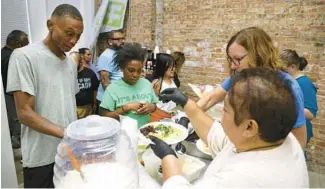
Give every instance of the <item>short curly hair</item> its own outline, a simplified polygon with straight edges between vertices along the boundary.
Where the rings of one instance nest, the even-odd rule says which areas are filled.
[[[29,36],[26,33],[20,30],[15,30],[11,31],[8,35],[6,39],[6,44],[9,45],[14,45],[18,42],[21,42],[23,38],[24,37]]]
[[[147,52],[146,50],[142,48],[141,44],[137,43],[125,43],[119,50],[115,52],[114,62],[116,67],[121,67],[119,68],[124,69],[130,61],[135,60],[140,61],[143,63],[147,56]]]

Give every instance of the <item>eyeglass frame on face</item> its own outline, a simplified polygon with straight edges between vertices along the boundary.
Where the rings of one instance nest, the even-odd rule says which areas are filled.
[[[113,40],[124,41],[125,39],[125,37],[120,37],[122,38],[110,38],[108,39]]]
[[[243,56],[239,58],[235,58],[236,62],[235,63],[234,59],[228,56],[227,57],[228,62],[233,63],[235,64],[233,65],[239,66],[241,62],[248,54],[244,55]]]

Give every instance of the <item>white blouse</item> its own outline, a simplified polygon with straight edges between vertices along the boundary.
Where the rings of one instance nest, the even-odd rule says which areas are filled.
[[[166,102],[168,103],[162,103],[164,102],[160,101],[156,104],[158,108],[166,112],[168,112],[177,106],[176,103],[172,102],[173,101]],[[166,83],[163,79],[162,81],[161,88],[159,93],[160,93],[164,90],[168,88],[177,88],[177,87],[173,80],[171,84]]]
[[[225,134],[220,123],[216,121],[209,132],[207,139],[210,152],[215,156],[205,173],[203,178],[192,185],[182,176],[174,176],[170,178],[164,183],[163,188],[167,189],[200,188],[198,189],[208,188],[264,188],[309,188],[309,181],[307,168],[303,151],[299,143],[292,133],[288,135],[283,144],[276,148],[263,151],[254,151],[237,153],[235,147]]]

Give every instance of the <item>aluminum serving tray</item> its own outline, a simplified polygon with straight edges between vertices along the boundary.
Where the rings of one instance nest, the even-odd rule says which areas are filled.
[[[206,154],[205,154],[199,150],[198,150],[196,145],[196,141],[185,141],[187,140],[183,141],[182,140],[182,144],[185,146],[186,150],[186,154],[188,154],[188,155],[196,157],[201,159],[212,160],[212,157]]]

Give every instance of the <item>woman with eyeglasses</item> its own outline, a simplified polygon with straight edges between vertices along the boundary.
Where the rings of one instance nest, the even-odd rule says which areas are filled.
[[[200,109],[197,104],[175,88],[166,89],[160,93],[159,100],[166,101],[172,101],[182,106],[195,131],[202,141],[207,144],[210,152],[214,158],[207,168],[203,178],[192,186],[185,178],[174,150],[163,141],[153,136],[148,137],[154,142],[150,145],[155,155],[162,159],[162,170],[164,183],[163,188],[236,188],[290,187],[305,188],[309,186],[307,167],[302,148],[306,143],[306,130],[302,92],[296,80],[284,71],[283,64],[270,36],[260,28],[252,27],[240,31],[230,38],[226,50],[229,62],[229,67],[232,75],[224,81],[207,99],[202,99],[198,102],[206,109],[224,99],[223,115],[221,121],[214,120]]]
[[[298,141],[290,131],[296,121],[297,113],[292,85],[284,75],[280,72],[265,68],[247,68],[238,73],[231,76],[231,86],[226,96],[223,109],[224,113],[220,122],[213,119],[197,107],[196,103],[190,99],[177,89],[171,88],[165,90],[159,95],[159,99],[165,101],[171,100],[183,107],[195,130],[200,137],[208,146],[213,158],[212,162],[208,166],[203,177],[193,185],[183,176],[182,167],[178,159],[179,155],[164,141],[154,136],[148,136],[154,142],[150,145],[155,155],[161,159],[164,189],[184,188],[263,188],[267,187],[274,188],[308,188],[309,184],[307,167],[302,149]]]
[[[303,149],[306,144],[306,125],[304,113],[303,96],[302,92],[297,82],[286,72],[279,54],[270,36],[263,30],[257,27],[249,27],[238,32],[233,36],[231,37],[227,45],[226,50],[230,74],[234,74],[248,68],[252,68],[256,67],[267,68],[280,72],[287,80],[291,82],[291,86],[293,90],[295,98],[296,109],[298,113],[295,125],[292,130],[292,132],[298,140]],[[201,109],[205,111],[224,99],[231,85],[231,78],[229,77],[221,83],[222,84],[211,93],[200,99],[197,104]]]

